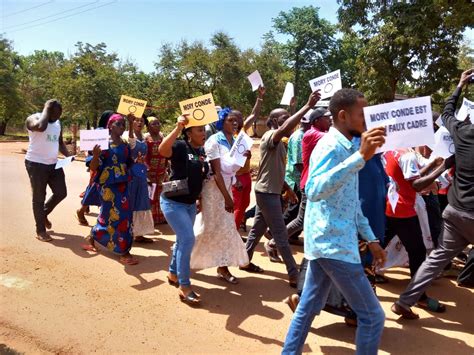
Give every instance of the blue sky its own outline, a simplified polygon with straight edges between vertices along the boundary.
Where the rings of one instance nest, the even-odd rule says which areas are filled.
[[[182,39],[203,41],[207,44],[212,34],[218,31],[224,31],[232,37],[241,49],[253,48],[258,49],[262,41],[262,35],[271,29],[272,19],[282,11],[287,11],[294,7],[313,5],[320,8],[320,16],[333,23],[337,23],[337,0],[331,0],[186,0],[137,0],[0,0],[0,32],[13,41],[15,50],[22,54],[29,54],[38,49],[55,50],[70,54],[74,52],[74,44],[79,41],[95,44],[102,42],[106,43],[110,51],[117,52],[121,58],[131,59],[144,71],[149,72],[154,70],[153,63],[157,60],[160,46],[166,42],[177,43]],[[474,40],[474,29],[465,33],[469,39]]]
[[[271,29],[273,19],[281,11],[286,11],[295,6],[315,5],[320,8],[320,16],[332,22],[336,22],[337,1],[327,0],[310,1],[302,0],[256,0],[183,1],[179,0],[171,1],[87,0],[45,0],[25,1],[0,0],[0,32],[13,41],[15,50],[22,54],[28,54],[37,49],[56,50],[69,54],[74,53],[74,44],[79,41],[95,44],[104,41],[110,50],[118,53],[120,57],[132,59],[142,70],[149,72],[154,70],[153,64],[157,59],[160,46],[166,42],[178,43],[181,39],[208,41],[214,32],[223,31],[233,37],[240,49],[259,48],[262,41],[262,35]],[[69,17],[53,21],[64,16]]]

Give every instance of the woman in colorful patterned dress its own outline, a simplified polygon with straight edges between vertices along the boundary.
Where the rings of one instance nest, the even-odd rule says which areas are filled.
[[[97,252],[94,242],[97,242],[110,250],[120,255],[120,262],[129,265],[137,264],[138,260],[130,254],[133,240],[132,235],[132,214],[130,206],[128,189],[129,177],[129,168],[132,163],[130,147],[121,138],[125,128],[125,120],[120,114],[114,114],[109,118],[108,125],[110,133],[109,150],[102,151],[97,144],[93,150],[93,157],[90,163],[90,169],[97,171],[96,180],[101,186],[101,206],[96,225],[91,230],[91,234],[86,238],[89,243],[82,246],[85,250]]]
[[[148,168],[148,181],[152,184],[156,184],[156,188],[151,203],[151,207],[153,219],[155,225],[167,223],[160,206],[160,197],[162,190],[162,183],[168,181],[168,160],[159,154],[159,147],[164,137],[161,131],[161,124],[157,117],[150,116],[148,119],[148,134],[144,137],[148,147],[148,149],[145,162]]]
[[[129,187],[130,206],[133,214],[133,233],[134,241],[138,243],[153,243],[152,239],[143,236],[154,233],[154,226],[148,189],[147,178],[147,167],[145,163],[145,159],[147,155],[147,144],[142,133],[143,128],[146,122],[143,117],[128,116],[129,126],[128,138],[133,164],[130,169],[131,180]]]

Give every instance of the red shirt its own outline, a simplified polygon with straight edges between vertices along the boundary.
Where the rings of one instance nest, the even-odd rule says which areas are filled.
[[[386,216],[400,218],[408,218],[416,216],[417,214],[415,210],[416,192],[413,188],[411,181],[412,181],[420,176],[418,163],[415,152],[402,149],[393,151],[389,151],[384,154],[384,157],[386,161],[385,169],[388,176],[394,180],[398,186],[398,191],[399,197],[394,213],[388,199],[386,205]]]
[[[303,169],[301,174],[300,187],[302,189],[304,189],[308,176],[310,158],[313,150],[320,139],[324,136],[325,133],[313,127],[305,133],[302,140],[302,155]]]

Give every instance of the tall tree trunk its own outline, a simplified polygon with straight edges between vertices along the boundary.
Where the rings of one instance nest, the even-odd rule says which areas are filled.
[[[2,120],[1,122],[0,120],[0,135],[5,135],[5,133],[7,125],[7,121]]]

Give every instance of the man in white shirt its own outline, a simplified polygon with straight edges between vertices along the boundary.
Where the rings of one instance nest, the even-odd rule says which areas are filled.
[[[61,125],[59,120],[62,113],[62,105],[56,100],[48,100],[45,104],[42,113],[36,113],[29,116],[26,120],[26,125],[29,136],[29,145],[25,159],[25,165],[30,179],[32,190],[32,200],[33,212],[36,224],[36,238],[41,241],[48,242],[52,240],[51,236],[46,232],[46,228],[50,229],[52,226],[47,217],[59,203],[66,197],[67,193],[63,169],[54,169],[57,162],[58,150],[66,157],[70,155],[63,140]],[[45,204],[46,192],[46,188],[49,184],[53,194]]]

